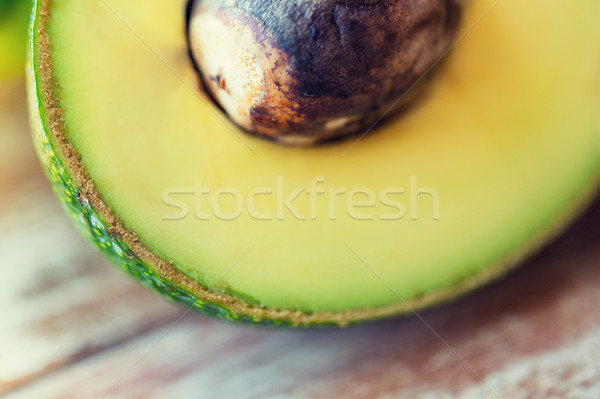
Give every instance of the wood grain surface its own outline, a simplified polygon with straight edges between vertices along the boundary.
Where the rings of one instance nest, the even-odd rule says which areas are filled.
[[[0,396],[10,398],[455,398],[600,398],[600,203],[595,205],[573,228],[537,257],[505,279],[453,303],[408,317],[339,330],[273,330],[225,323],[200,316],[150,293],[114,268],[81,239],[61,209],[41,171],[30,142],[22,82],[4,83],[0,90]]]

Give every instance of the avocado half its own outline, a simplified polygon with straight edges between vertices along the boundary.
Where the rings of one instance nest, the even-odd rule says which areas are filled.
[[[311,148],[285,147],[245,135],[232,125],[200,90],[199,79],[189,58],[186,40],[186,0],[120,1],[36,0],[34,8],[28,74],[32,120],[38,151],[57,193],[87,237],[113,261],[149,287],[206,313],[230,319],[281,325],[345,324],[409,312],[450,299],[503,275],[563,229],[591,201],[600,177],[598,134],[600,87],[600,7],[599,1],[521,0],[473,0],[467,4],[459,43],[440,68],[426,97],[407,113],[378,127],[374,133]]]

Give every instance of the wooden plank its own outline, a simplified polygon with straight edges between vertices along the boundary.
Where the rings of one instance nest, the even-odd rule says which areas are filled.
[[[0,213],[7,214],[12,210],[1,207],[18,205],[19,201],[14,200],[9,202],[8,198],[18,193],[19,189],[35,187],[43,177],[39,172],[40,168],[32,148],[31,136],[28,126],[28,117],[25,96],[25,86],[22,80],[18,79],[11,81],[0,82],[0,194]]]
[[[14,399],[36,397],[53,398],[100,397],[110,389],[106,397],[125,398],[203,397],[220,398],[329,398],[333,397],[380,398],[449,397],[478,398],[496,397],[490,387],[501,397],[519,398],[542,397],[560,397],[597,398],[600,391],[600,371],[597,360],[600,353],[600,289],[600,249],[597,244],[599,238],[600,204],[582,223],[541,256],[503,281],[447,306],[422,313],[422,318],[451,346],[452,351],[416,317],[393,320],[341,330],[307,331],[273,330],[231,325],[190,314],[169,330],[157,330],[63,369],[8,395]],[[480,380],[474,372],[486,380]]]

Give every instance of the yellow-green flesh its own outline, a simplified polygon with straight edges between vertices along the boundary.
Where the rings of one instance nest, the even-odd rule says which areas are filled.
[[[494,1],[475,0],[467,6],[462,31],[468,31],[436,76],[428,96],[412,112],[382,126],[350,148],[354,139],[316,148],[289,148],[252,138],[235,129],[197,90],[197,79],[187,56],[183,0],[121,1],[54,0],[49,27],[54,73],[60,86],[59,97],[66,119],[66,135],[77,151],[104,200],[129,229],[135,232],[149,249],[204,285],[271,308],[332,311],[385,306],[453,285],[525,249],[594,184],[599,173],[598,126],[600,86],[600,1],[566,2],[562,0],[503,0],[479,21]],[[245,209],[240,217],[231,221],[220,220],[210,212],[210,196],[204,197],[203,212],[209,213],[210,221],[197,220],[193,195],[170,195],[190,206],[189,216],[181,220],[163,220],[178,210],[162,202],[165,190],[193,189],[197,181],[213,191],[232,186],[245,198],[255,188],[270,187],[277,191],[277,176],[282,176],[286,198],[296,187],[310,187],[311,179],[322,175],[327,180],[319,187],[352,189],[365,186],[377,194],[387,187],[404,187],[407,193],[389,196],[407,205],[407,213],[401,220],[383,221],[377,217],[395,210],[380,203],[374,208],[357,208],[358,213],[373,213],[375,221],[353,220],[346,210],[346,195],[336,197],[337,220],[329,220],[329,193],[318,196],[315,220],[297,220],[285,209],[284,220],[277,220],[277,194],[256,196],[256,211],[275,216],[273,221],[254,220]],[[419,195],[416,221],[412,219],[411,176],[416,177],[419,187],[433,187],[439,194],[439,221],[433,218],[431,196]],[[302,193],[293,204],[310,219],[310,196]],[[231,213],[232,196],[223,196],[220,202],[223,211]]]

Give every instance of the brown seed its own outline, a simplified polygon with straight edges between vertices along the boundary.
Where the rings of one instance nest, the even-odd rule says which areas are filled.
[[[419,90],[406,94],[452,45],[461,14],[462,0],[322,0],[318,1],[296,0],[195,0],[188,25],[191,51],[208,91],[234,122],[251,133],[293,144],[310,144],[365,129],[394,104],[394,110],[402,109]]]

